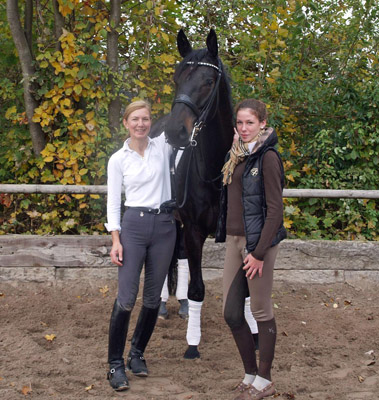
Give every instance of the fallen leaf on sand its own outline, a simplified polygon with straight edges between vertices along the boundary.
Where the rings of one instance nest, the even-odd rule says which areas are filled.
[[[85,391],[89,391],[94,388],[94,386],[92,383],[91,385],[86,387],[85,390]]]
[[[358,379],[360,383],[364,382],[365,378],[361,377],[363,376],[358,376]]]
[[[23,386],[22,391],[21,389],[22,394],[26,396],[27,395],[32,392],[31,385],[26,385],[28,386]]]
[[[109,289],[107,285],[104,285],[106,286],[100,288],[99,290],[103,295],[104,297],[109,291]]]
[[[49,334],[45,335],[44,338],[48,341],[52,342],[56,337],[56,335],[54,334],[47,335]]]

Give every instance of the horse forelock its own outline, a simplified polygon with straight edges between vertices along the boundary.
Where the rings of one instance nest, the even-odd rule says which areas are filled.
[[[188,62],[194,62],[194,68],[198,62],[205,61],[213,64],[218,67],[218,59],[214,57],[211,56],[207,50],[208,49],[197,49],[199,50],[194,50],[185,57],[184,57],[182,61],[177,65],[175,73],[175,77],[177,77],[182,74],[183,71],[187,68],[188,68]]]
[[[226,95],[231,108],[232,106],[230,80],[229,74],[226,69],[220,58],[211,56],[207,49],[203,48],[204,49],[198,49],[191,52],[185,57],[182,60],[176,67],[174,75],[175,82],[183,72],[185,70],[189,67],[187,63],[190,62],[194,62],[193,68],[196,68],[198,62],[208,62],[218,67],[220,62],[222,73],[222,78],[225,84],[223,86],[226,92]]]

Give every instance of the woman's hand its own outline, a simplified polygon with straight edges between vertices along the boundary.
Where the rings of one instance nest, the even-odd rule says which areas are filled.
[[[123,249],[121,243],[116,243],[112,245],[112,248],[110,254],[111,259],[112,263],[117,265],[118,266],[122,266],[123,254]]]
[[[236,128],[234,126],[234,133],[233,140],[233,144],[237,143],[239,138],[239,134]]]
[[[249,253],[244,260],[245,265],[242,269],[246,271],[246,277],[249,279],[253,279],[257,272],[259,277],[262,277],[264,261],[261,261],[256,259]]]
[[[112,263],[118,266],[122,266],[123,256],[123,248],[120,242],[120,238],[119,233],[118,231],[113,231],[111,232],[112,238],[112,246],[110,254],[111,259]]]

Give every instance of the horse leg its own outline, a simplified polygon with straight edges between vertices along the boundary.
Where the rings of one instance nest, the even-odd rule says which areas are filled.
[[[195,227],[191,227],[188,229],[185,228],[185,241],[188,252],[188,258],[190,274],[190,281],[188,291],[189,315],[187,329],[187,339],[188,347],[183,358],[190,359],[200,358],[200,354],[197,348],[200,342],[201,334],[201,310],[205,292],[205,287],[203,282],[201,266],[202,250],[205,239],[205,235],[201,234]]]

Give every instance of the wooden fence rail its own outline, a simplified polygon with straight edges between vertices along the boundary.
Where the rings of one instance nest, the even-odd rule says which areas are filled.
[[[16,193],[51,194],[107,194],[107,185],[56,185],[34,184],[0,184],[0,193]],[[284,189],[283,194],[284,198],[344,198],[367,199],[379,199],[379,190],[344,190],[322,189]]]

